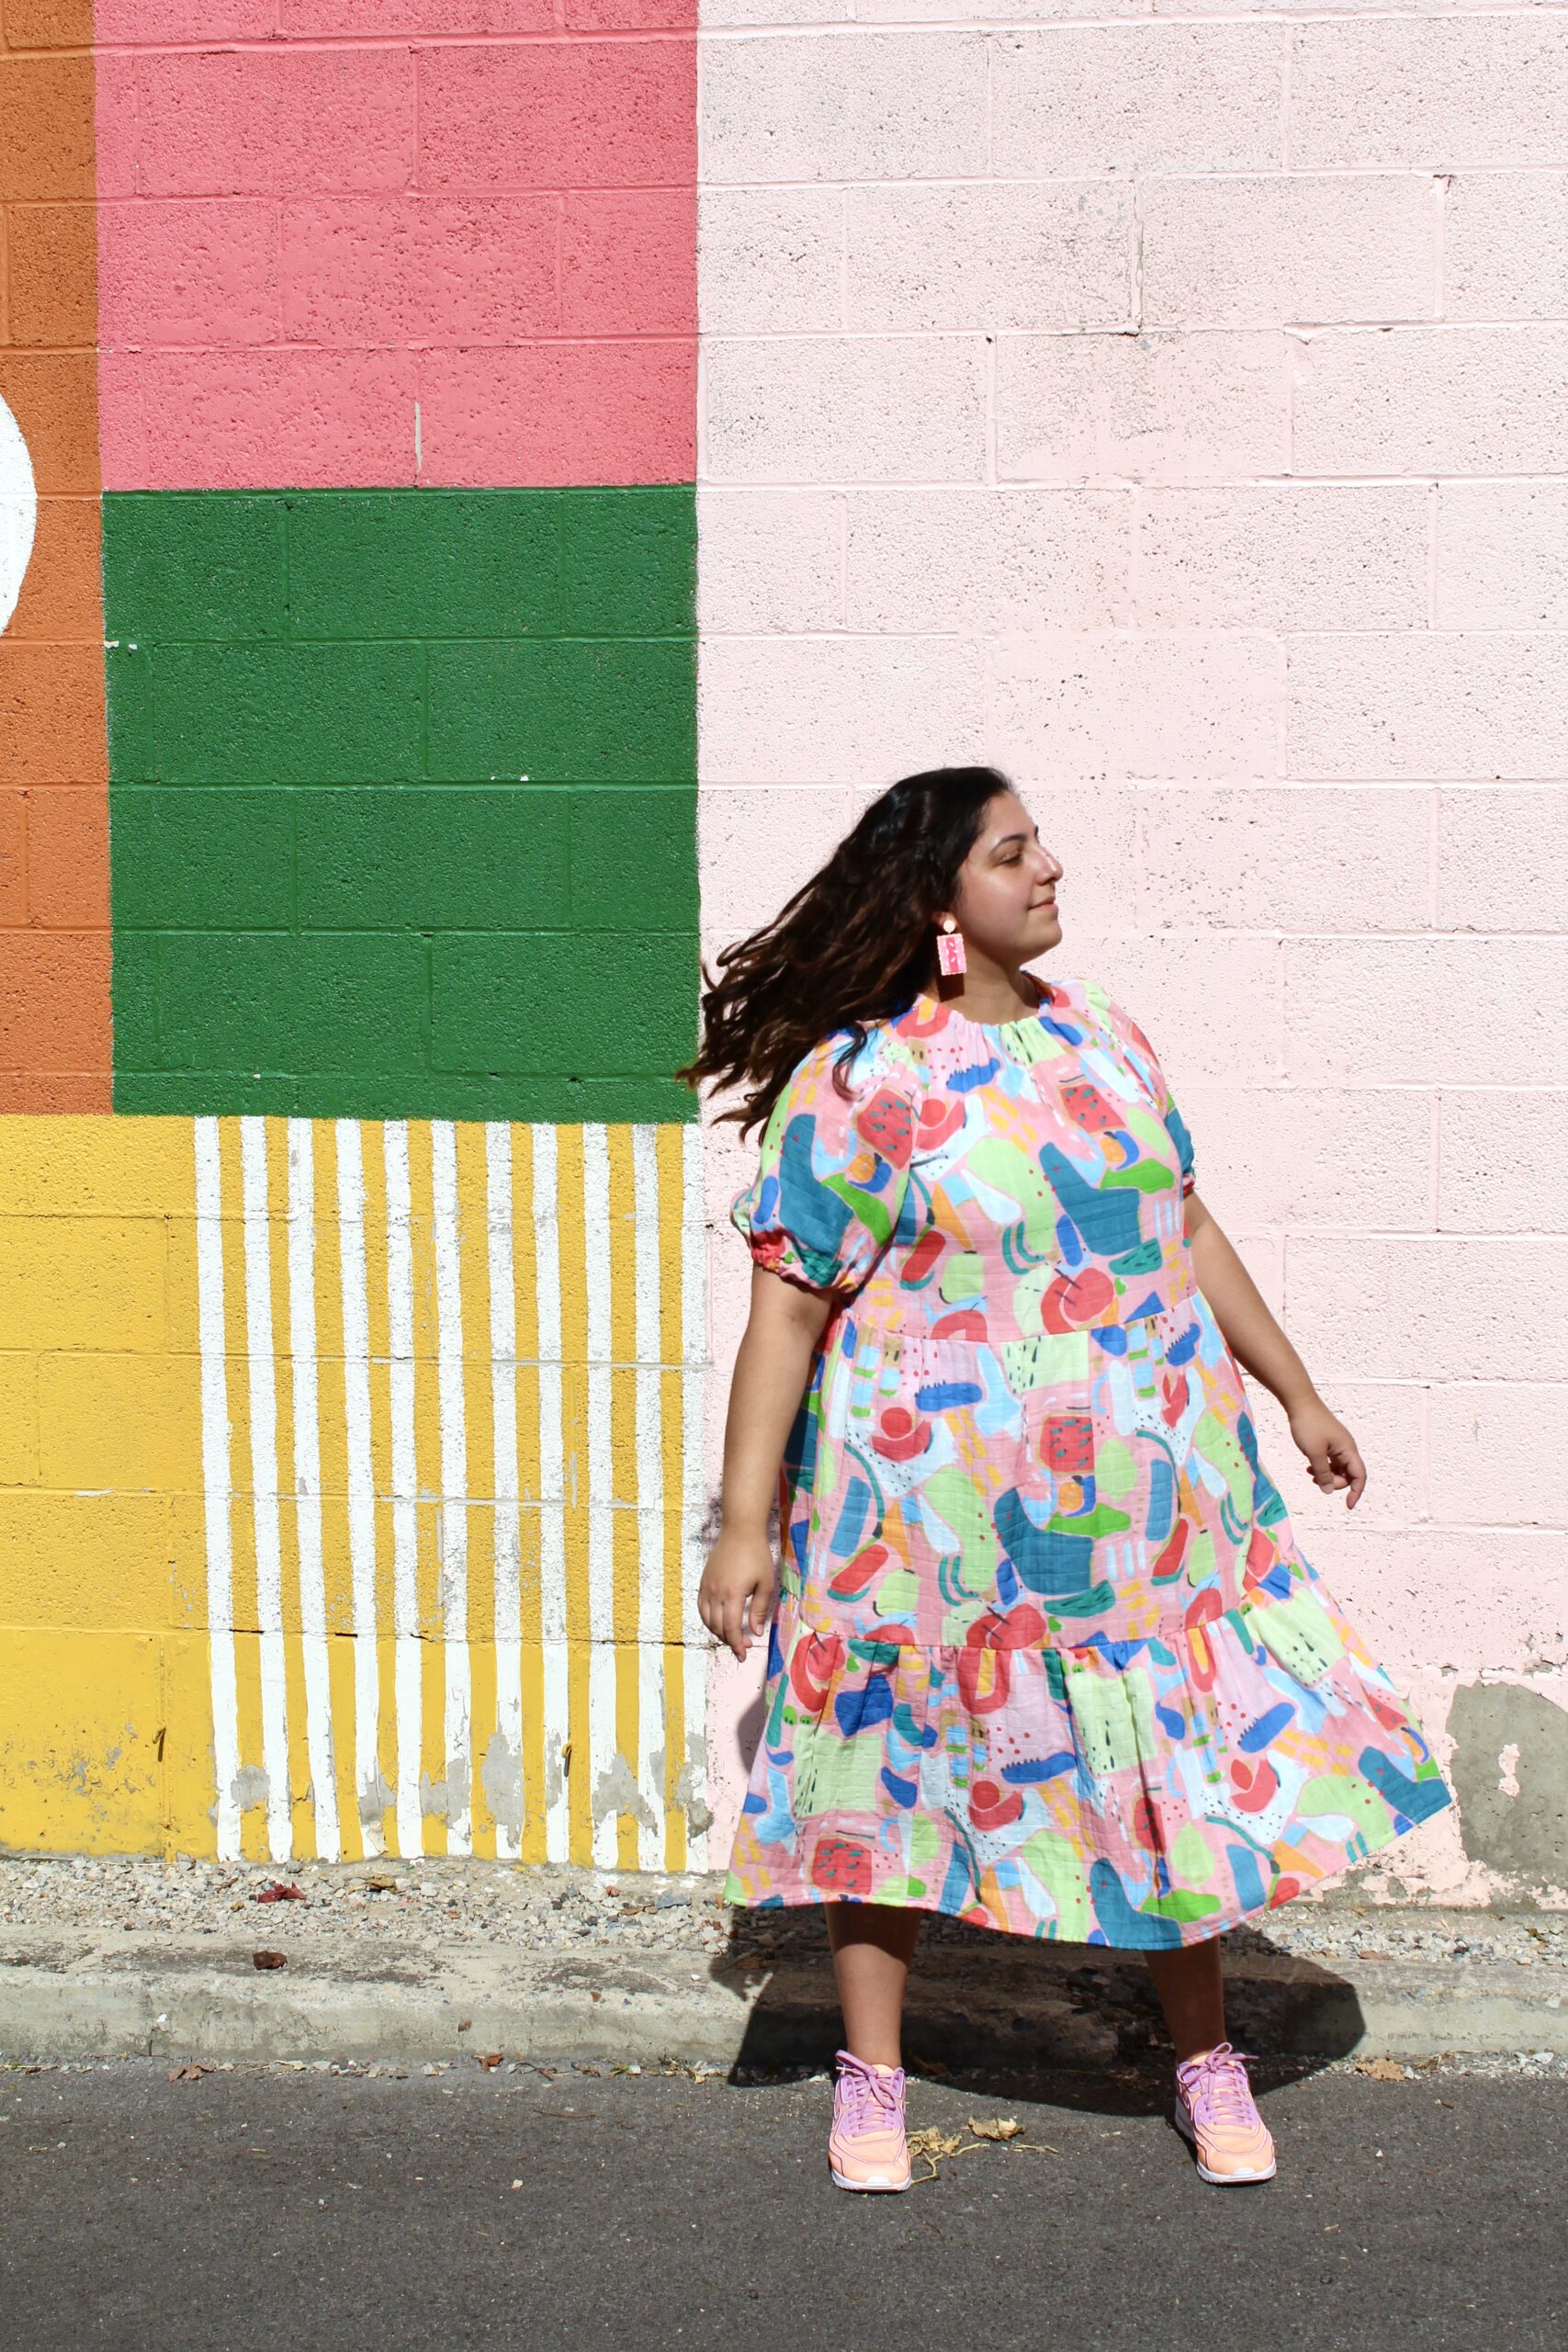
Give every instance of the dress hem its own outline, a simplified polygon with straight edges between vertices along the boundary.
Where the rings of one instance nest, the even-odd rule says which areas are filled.
[[[978,1904],[958,1906],[897,1896],[845,1896],[799,1884],[753,1902],[737,1890],[735,1873],[728,1871],[720,1900],[728,1907],[754,1912],[799,1908],[836,1902],[908,1910],[927,1916],[950,1917],[1024,1941],[1059,1943],[1083,1949],[1131,1951],[1168,1951],[1210,1942],[1248,1922],[1262,1919],[1313,1889],[1344,1877],[1422,1825],[1412,1821],[1369,1840],[1364,1850],[1335,1867],[1316,1868],[1298,1856],[1289,1875],[1297,1883],[1284,1898],[1247,1906],[1235,1906],[1217,1919],[1186,1922],[1148,1916],[1149,1936],[1135,1942],[1116,1941],[1099,1929],[1089,1937],[1069,1938],[1049,1932],[1055,1922],[1043,1922],[1038,1934],[1010,1924]],[[1422,1818],[1430,1819],[1451,1804],[1451,1793],[1444,1784],[1441,1803],[1431,1806]]]

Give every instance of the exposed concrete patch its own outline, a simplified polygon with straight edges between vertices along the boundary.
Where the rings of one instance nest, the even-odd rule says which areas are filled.
[[[480,1783],[490,1815],[498,1826],[507,1831],[514,1841],[521,1838],[525,1804],[521,1751],[509,1741],[504,1731],[498,1727],[489,1741],[480,1765]]]
[[[617,1753],[598,1779],[592,1793],[592,1815],[595,1822],[630,1813],[641,1826],[653,1833],[659,1826],[652,1808],[639,1789],[636,1772],[623,1753]]]
[[[1455,1744],[1450,1770],[1459,1804],[1463,1847],[1468,1859],[1523,1885],[1557,1892],[1568,1890],[1568,1711],[1523,1684],[1499,1682],[1462,1685],[1455,1693],[1448,1724]]]

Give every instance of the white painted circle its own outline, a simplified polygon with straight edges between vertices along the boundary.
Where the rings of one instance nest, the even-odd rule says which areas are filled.
[[[16,419],[4,399],[0,397],[0,632],[7,626],[15,610],[34,543],[38,504],[35,481],[27,445]]]

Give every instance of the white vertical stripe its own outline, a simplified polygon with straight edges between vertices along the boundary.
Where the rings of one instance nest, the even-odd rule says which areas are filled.
[[[355,1731],[355,1781],[364,1849],[368,1856],[383,1853],[382,1804],[378,1754],[379,1722],[374,1478],[372,1449],[364,1181],[361,1130],[357,1121],[343,1118],[336,1125],[344,1367],[347,1509],[353,1602]]]
[[[412,1859],[423,1851],[420,1781],[422,1726],[421,1650],[418,1618],[415,1407],[410,1166],[407,1123],[389,1120],[383,1125],[388,1228],[388,1279],[395,1659],[396,1756],[396,1828],[399,1854]]]
[[[315,1292],[313,1132],[309,1119],[290,1118],[288,1128],[288,1247],[290,1339],[293,1364],[293,1427],[294,1484],[307,1737],[318,1859],[335,1861],[341,1858],[326,1636]]]
[[[696,1594],[704,1562],[702,1541],[703,1487],[704,1382],[706,1355],[706,1238],[704,1209],[702,1125],[694,1119],[682,1130],[682,1639],[685,1644],[686,1740],[688,1763],[694,1764],[694,1793],[705,1810],[709,1798],[706,1706],[708,1634],[696,1613]],[[706,1867],[706,1836],[693,1830],[688,1839],[688,1867],[696,1871]]]
[[[570,1736],[569,1686],[564,1648],[567,1627],[565,1550],[560,1248],[557,1129],[547,1122],[530,1125],[537,1293],[541,1535],[541,1624],[544,1647],[544,1719],[547,1860],[570,1860],[570,1818],[564,1754]]]
[[[611,1213],[607,1132],[603,1123],[583,1124],[587,1394],[586,1406],[589,1632],[591,1645],[590,1767],[594,1815],[593,1859],[600,1867],[614,1868],[616,1858],[616,1815],[607,1808],[600,1815],[601,1790],[613,1769],[615,1754],[614,1566],[612,1416]]]
[[[513,1224],[512,1129],[507,1122],[491,1122],[486,1125],[487,1212],[494,1472],[494,1554],[493,1595],[496,1657],[497,1740],[509,1782],[514,1773],[519,1810],[515,1826],[502,1818],[492,1797],[498,1857],[515,1860],[521,1851],[522,1798],[521,1598],[519,1481],[516,1414],[516,1332]]]
[[[237,1859],[241,1852],[240,1815],[235,1785],[239,1766],[237,1686],[232,1616],[231,1478],[229,1437],[222,1250],[220,1127],[215,1117],[195,1119],[196,1227],[209,1675],[214,1738],[217,1857],[223,1861]]]
[[[437,1366],[442,1491],[440,1509],[440,1591],[443,1626],[447,1852],[465,1856],[471,1851],[471,1690],[468,1632],[468,1521],[463,1330],[455,1129],[450,1120],[432,1123],[434,1233],[437,1316]]]
[[[634,1223],[635,1393],[638,1616],[637,1784],[652,1816],[639,1824],[639,1864],[646,1870],[665,1866],[664,1728],[661,1644],[664,1636],[663,1474],[660,1314],[660,1170],[656,1127],[643,1123],[632,1128]]]
[[[250,1114],[241,1119],[247,1344],[264,1770],[266,1778],[269,1850],[272,1860],[287,1860],[291,1852],[288,1718],[282,1616],[281,1533],[279,1513],[275,1345],[273,1322],[265,1117]]]

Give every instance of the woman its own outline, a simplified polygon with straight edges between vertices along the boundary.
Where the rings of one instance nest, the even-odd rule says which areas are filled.
[[[757,1172],[729,1211],[754,1260],[750,1318],[735,1367],[725,1445],[722,1526],[699,1587],[702,1622],[742,1658],[775,1600],[768,1507],[779,1497],[783,1601],[769,1641],[764,1718],[725,1891],[737,1905],[825,1904],[844,2022],[829,2158],[840,2187],[895,2190],[908,2185],[899,2040],[903,1994],[922,1910],[1007,1931],[1145,1951],[1176,2052],[1175,2116],[1208,2182],[1271,2178],[1275,2151],[1224,2028],[1222,1933],[1370,1855],[1450,1801],[1422,1737],[1294,1542],[1283,1500],[1259,1459],[1241,1366],[1278,1396],[1315,1486],[1356,1504],[1367,1476],[1352,1435],[1324,1401],[1194,1185],[1192,1144],[1151,1045],[1135,1020],[1092,979],[1038,979],[1024,967],[1060,944],[1059,864],[998,771],[959,767],[909,776],[884,794],[769,928],[721,955],[725,976],[704,993],[705,1049],[684,1076],[752,1081],[740,1130],[765,1119]]]

